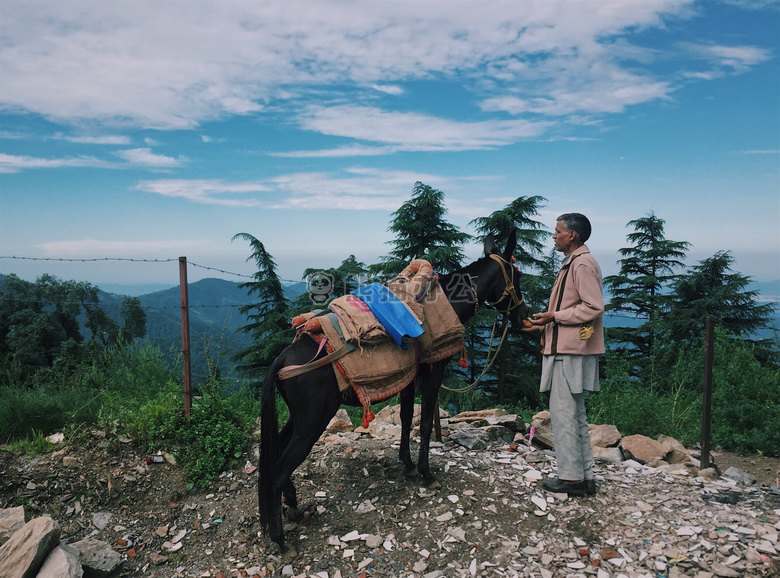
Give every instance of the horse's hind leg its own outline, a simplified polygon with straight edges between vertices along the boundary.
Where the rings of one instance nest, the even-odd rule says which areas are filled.
[[[297,510],[298,503],[296,490],[291,478],[288,478],[282,485],[281,492],[284,502],[288,507],[294,511]],[[280,432],[280,441],[281,451],[284,452],[290,443],[293,433],[293,424],[292,420],[288,420]],[[293,518],[296,514],[292,514]]]
[[[415,381],[400,392],[400,415],[402,428],[399,453],[399,457],[404,465],[404,474],[410,477],[418,474],[417,468],[411,457],[410,446],[410,441],[414,409]]]

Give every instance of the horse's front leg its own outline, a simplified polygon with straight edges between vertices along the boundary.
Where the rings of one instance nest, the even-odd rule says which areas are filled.
[[[429,458],[430,439],[432,434],[434,413],[437,409],[438,394],[443,378],[446,362],[439,362],[427,368],[422,374],[421,397],[420,440],[420,444],[417,469],[422,476],[426,487],[433,488],[441,487],[436,478],[430,471]]]
[[[415,382],[413,381],[404,389],[400,393],[400,408],[401,428],[402,426],[399,454],[399,458],[404,465],[404,474],[411,477],[417,475],[417,469],[412,459],[410,449],[410,439],[411,435],[414,410],[414,404]]]

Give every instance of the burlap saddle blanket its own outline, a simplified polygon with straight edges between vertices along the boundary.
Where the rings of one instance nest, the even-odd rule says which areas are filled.
[[[464,350],[463,339],[464,328],[437,281],[437,277],[428,261],[417,259],[392,280],[380,287],[362,288],[348,295],[334,299],[325,311],[314,311],[293,319],[293,325],[299,328],[296,339],[305,333],[325,347],[341,391],[353,387],[364,407],[364,427],[374,417],[369,408],[372,402],[381,401],[401,391],[415,379],[418,363],[431,363],[450,357]],[[304,372],[307,366],[296,368],[283,368],[278,375],[281,380]]]

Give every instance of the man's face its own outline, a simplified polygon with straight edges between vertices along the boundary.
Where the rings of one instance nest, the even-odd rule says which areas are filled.
[[[565,255],[568,255],[575,248],[574,244],[576,237],[576,233],[572,230],[567,229],[564,221],[557,221],[555,231],[553,234],[553,238],[556,250],[561,252]]]

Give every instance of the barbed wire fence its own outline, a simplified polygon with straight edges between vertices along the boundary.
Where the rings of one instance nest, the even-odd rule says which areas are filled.
[[[152,259],[111,257],[93,258],[72,258],[4,256],[0,255],[0,260],[5,260],[67,262],[123,262],[146,263],[160,263],[179,262],[179,258],[168,258]],[[199,264],[188,260],[188,266],[220,273],[241,279],[252,279],[254,275],[239,273],[219,268]],[[192,308],[236,308],[244,306],[237,304],[200,304],[189,306]],[[635,316],[620,313],[610,312],[608,317],[637,320]],[[178,309],[180,306],[161,306],[144,306],[145,309]],[[280,278],[282,282],[293,284],[306,282],[304,280],[295,280]],[[66,304],[69,302],[53,302],[52,303]],[[171,288],[175,287],[171,283]]]

